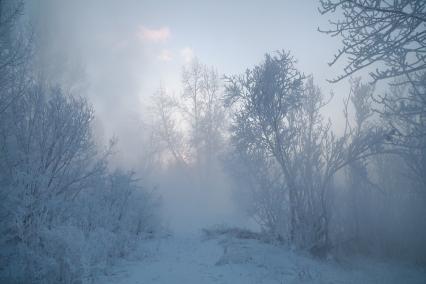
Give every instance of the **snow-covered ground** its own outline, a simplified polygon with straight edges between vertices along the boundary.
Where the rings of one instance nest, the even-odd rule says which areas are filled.
[[[239,239],[229,236],[222,236],[208,239],[200,233],[183,235],[147,241],[141,246],[141,251],[144,255],[143,260],[133,261],[123,261],[116,265],[114,269],[98,279],[99,283],[123,284],[132,283],[138,284],[151,283],[328,283],[426,283],[426,270],[423,268],[388,262],[382,262],[365,259],[355,259],[343,261],[330,260],[321,261],[285,248],[276,246],[251,239]]]

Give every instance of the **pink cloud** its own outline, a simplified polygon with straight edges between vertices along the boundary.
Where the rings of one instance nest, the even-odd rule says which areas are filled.
[[[149,28],[145,26],[140,26],[138,32],[138,36],[141,40],[151,42],[163,42],[169,39],[171,34],[169,28],[167,27],[162,27],[157,29],[151,28]]]

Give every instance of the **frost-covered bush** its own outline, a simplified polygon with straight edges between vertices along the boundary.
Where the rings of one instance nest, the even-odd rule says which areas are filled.
[[[127,256],[134,248],[138,240],[155,231],[158,224],[156,217],[157,200],[140,186],[133,173],[128,173],[117,170],[113,172],[109,171],[107,165],[108,151],[99,151],[93,140],[91,129],[93,110],[85,99],[63,94],[60,88],[49,88],[33,83],[1,114],[0,127],[0,195],[2,200],[0,210],[0,283],[80,283],[88,281],[96,271],[113,262],[115,258]]]

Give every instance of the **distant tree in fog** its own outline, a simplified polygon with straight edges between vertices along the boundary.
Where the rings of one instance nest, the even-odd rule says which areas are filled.
[[[200,133],[201,107],[201,98],[203,74],[205,69],[203,65],[195,58],[188,67],[184,67],[182,74],[183,94],[181,96],[189,101],[189,108],[182,107],[187,117],[190,122],[191,132],[191,143],[196,149],[196,155],[198,155],[200,150],[199,147],[201,143]]]
[[[223,145],[225,124],[225,112],[222,101],[222,96],[221,85],[218,73],[215,69],[202,64],[195,58],[189,65],[183,68],[182,76],[183,94],[179,97],[174,97],[166,93],[165,89],[161,87],[153,96],[154,132],[161,142],[163,142],[178,164],[188,165],[191,162],[208,172],[208,169],[215,160]]]
[[[184,153],[186,152],[186,147],[182,130],[178,126],[178,122],[175,115],[178,107],[176,100],[165,92],[167,91],[161,86],[152,97],[153,103],[153,107],[152,107],[155,119],[154,126],[154,134],[156,142],[164,143],[166,148],[171,154],[177,163],[186,167],[187,162],[184,157]]]
[[[191,145],[195,148],[196,162],[209,165],[218,151],[223,139],[223,135],[225,114],[222,101],[221,85],[218,73],[213,67],[209,67],[201,63],[195,58],[188,66],[184,67],[182,75],[183,91],[182,97],[184,102],[181,107],[190,124],[191,138]]]

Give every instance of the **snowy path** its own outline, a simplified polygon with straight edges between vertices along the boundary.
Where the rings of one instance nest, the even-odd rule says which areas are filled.
[[[238,273],[235,269],[225,269],[216,263],[224,255],[224,248],[214,240],[203,240],[198,236],[191,236],[187,237],[176,237],[153,241],[147,247],[151,252],[152,257],[140,262],[130,263],[123,263],[120,270],[126,269],[124,273],[118,273],[109,279],[111,283],[194,283],[228,283],[231,279],[236,280],[229,283],[235,283],[243,280],[242,273]],[[241,283],[252,283],[250,281]]]
[[[153,258],[137,263],[128,266],[127,277],[120,279],[112,279],[111,283],[206,283],[215,283],[216,276],[212,274],[212,269],[215,264],[213,260],[219,258],[222,254],[222,248],[212,242],[201,243],[200,239],[193,237],[174,237],[155,241],[151,243],[151,251],[154,251]],[[158,247],[158,254],[154,254]]]
[[[109,275],[103,276],[99,283],[131,284],[160,283],[298,283],[417,283],[426,283],[426,271],[413,267],[362,260],[344,264],[331,261],[321,262],[299,254],[294,253],[279,247],[261,243],[255,240],[243,240],[226,237],[215,239],[207,240],[197,235],[192,235],[153,240],[143,245],[146,256],[144,260],[132,262],[128,261],[120,263]]]

